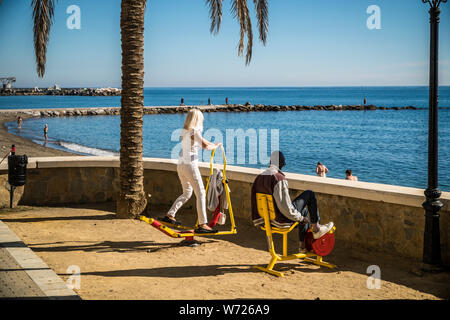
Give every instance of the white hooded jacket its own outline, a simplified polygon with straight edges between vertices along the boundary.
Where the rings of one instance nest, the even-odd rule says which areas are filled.
[[[223,175],[222,170],[215,168],[212,175],[209,178],[209,183],[207,195],[207,208],[211,211],[215,211],[220,201],[221,205],[221,209],[228,209],[228,205],[224,191]],[[227,192],[230,192],[229,187]]]

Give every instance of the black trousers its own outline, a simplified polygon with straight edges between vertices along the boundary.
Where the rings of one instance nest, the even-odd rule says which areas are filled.
[[[292,203],[295,208],[305,217],[309,214],[311,223],[314,224],[319,222],[320,218],[317,204],[317,200],[316,196],[314,192],[310,190],[306,190],[294,199]],[[304,242],[305,236],[307,232],[310,227],[309,223],[299,223],[298,227],[299,231],[299,240]]]

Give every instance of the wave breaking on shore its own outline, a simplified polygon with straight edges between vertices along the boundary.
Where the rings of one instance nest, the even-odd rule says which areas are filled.
[[[73,151],[79,153],[97,156],[119,156],[119,153],[111,151],[94,148],[85,146],[70,142],[59,141],[58,144],[62,147],[71,151]]]

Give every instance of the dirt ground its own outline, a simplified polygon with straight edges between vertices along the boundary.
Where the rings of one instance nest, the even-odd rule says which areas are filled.
[[[267,264],[269,260],[264,233],[250,225],[249,221],[236,220],[238,234],[219,237],[208,237],[196,238],[201,244],[196,247],[178,246],[180,240],[168,237],[144,222],[136,220],[122,220],[114,218],[114,204],[101,204],[88,207],[77,206],[61,208],[20,207],[0,210],[0,218],[40,257],[65,281],[73,274],[69,266],[78,266],[81,274],[80,288],[74,290],[84,299],[154,299],[165,300],[196,299],[335,299],[339,300],[356,299],[450,299],[450,273],[430,274],[419,274],[419,262],[378,253],[344,249],[337,240],[333,253],[323,259],[337,265],[337,269],[330,269],[295,260],[277,264],[274,269],[284,271],[285,277],[279,278],[257,270],[253,266]],[[368,289],[367,282],[369,276],[366,272],[369,265],[379,265],[381,272],[381,289]],[[195,217],[185,212],[179,212],[177,218],[190,226],[194,221]],[[293,249],[297,246],[293,240],[289,245]]]

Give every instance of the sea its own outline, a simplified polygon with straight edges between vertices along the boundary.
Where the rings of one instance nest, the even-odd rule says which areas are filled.
[[[182,97],[186,105],[205,105],[210,100],[212,104],[224,104],[226,97],[231,104],[297,105],[360,105],[365,98],[368,104],[387,107],[415,106],[418,110],[335,111],[223,112],[205,113],[203,136],[213,142],[223,142],[227,164],[257,168],[265,168],[271,151],[280,150],[285,154],[287,164],[283,171],[313,175],[318,160],[329,168],[328,177],[344,179],[346,170],[350,168],[360,181],[423,188],[427,187],[428,87],[310,87],[288,88],[144,88],[144,106],[179,105]],[[84,116],[25,119],[19,131],[16,122],[5,123],[8,131],[46,146],[85,155],[118,155],[120,147],[120,116]],[[176,159],[180,150],[179,135],[186,114],[156,114],[144,116],[144,157],[151,157]],[[46,96],[0,96],[0,109],[28,109],[106,107],[120,106],[120,97]],[[439,87],[439,187],[444,191],[450,191],[450,87]],[[201,160],[209,162],[211,155],[210,150],[200,153]],[[49,127],[47,143],[43,138],[43,128],[46,123]],[[218,163],[224,162],[219,151],[213,160]]]

